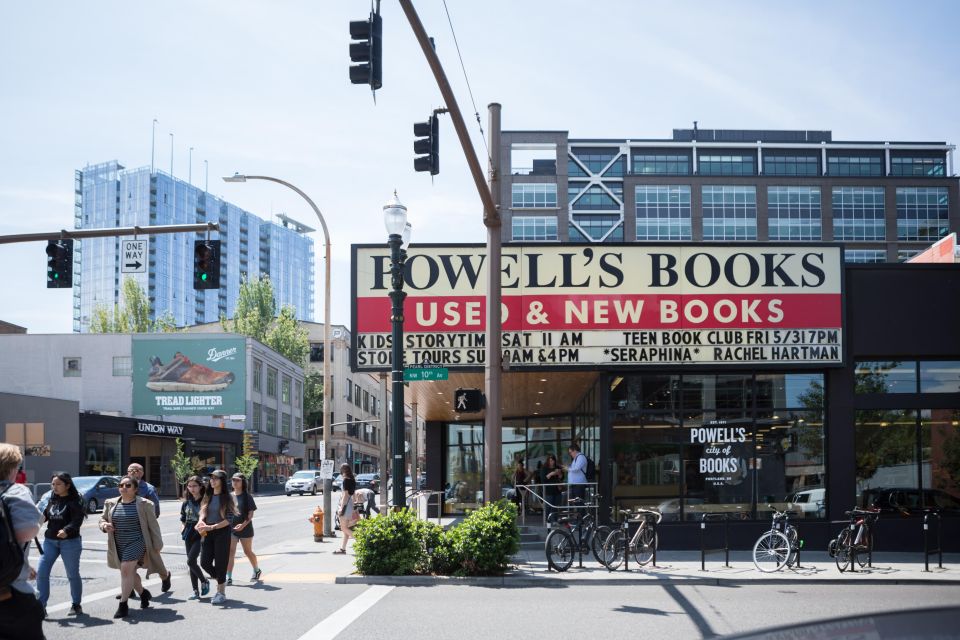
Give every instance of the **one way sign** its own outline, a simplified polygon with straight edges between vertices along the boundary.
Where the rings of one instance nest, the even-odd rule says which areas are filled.
[[[121,240],[121,273],[146,273],[147,251],[147,239],[140,239],[136,240]]]

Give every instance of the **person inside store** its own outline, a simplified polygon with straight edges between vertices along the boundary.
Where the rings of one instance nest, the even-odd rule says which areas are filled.
[[[544,507],[547,519],[560,506],[561,496],[561,487],[563,480],[563,469],[558,465],[556,456],[552,453],[547,456],[545,464],[541,467],[539,483],[543,485],[542,489],[545,502]]]
[[[58,472],[51,477],[52,494],[43,511],[43,517],[47,524],[37,574],[38,597],[45,612],[50,593],[50,573],[58,557],[62,559],[68,578],[72,604],[70,610],[70,615],[82,615],[82,582],[80,574],[80,559],[82,551],[81,527],[86,516],[86,508],[68,472]]]

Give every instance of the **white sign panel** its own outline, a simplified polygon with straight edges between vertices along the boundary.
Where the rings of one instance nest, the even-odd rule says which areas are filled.
[[[146,273],[147,261],[148,239],[131,240],[123,239],[121,242],[121,273]]]
[[[329,459],[325,459],[321,461],[320,470],[320,477],[325,480],[333,478],[334,461]]]
[[[318,450],[319,453],[318,458],[321,460],[325,460],[326,458],[325,444],[322,440],[317,444],[319,445]]]

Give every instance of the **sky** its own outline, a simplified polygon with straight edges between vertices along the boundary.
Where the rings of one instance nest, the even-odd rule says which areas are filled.
[[[439,176],[413,171],[413,126],[443,104],[438,88],[400,7],[394,0],[383,1],[383,86],[374,99],[368,87],[349,84],[349,21],[367,18],[369,2],[217,0],[150,3],[104,0],[93,3],[11,2],[0,5],[0,235],[47,232],[73,227],[73,172],[83,166],[115,159],[128,168],[150,165],[152,121],[156,117],[156,165],[203,186],[207,162],[210,192],[266,219],[280,212],[317,228],[313,212],[297,194],[272,183],[226,184],[220,178],[235,172],[274,176],[296,184],[318,204],[329,226],[332,248],[332,323],[350,325],[350,244],[386,242],[382,208],[396,190],[413,226],[412,242],[485,242],[481,203],[448,116],[441,119]],[[960,4],[949,0],[916,3],[877,1],[744,2],[516,0],[445,0],[427,0],[414,2],[450,79],[484,169],[487,155],[475,113],[487,130],[487,104],[501,103],[503,130],[566,130],[574,138],[669,138],[673,128],[716,128],[833,130],[834,140],[960,141],[958,61]],[[63,333],[72,331],[72,291],[45,289],[45,243],[0,244],[0,319],[27,327],[30,333]],[[316,321],[323,320],[322,238],[316,236]],[[458,41],[472,100],[453,36]]]

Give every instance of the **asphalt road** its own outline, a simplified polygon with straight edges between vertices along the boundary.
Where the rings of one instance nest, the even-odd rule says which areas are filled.
[[[142,612],[133,600],[129,619],[113,621],[119,575],[105,566],[105,536],[95,528],[99,516],[91,516],[85,526],[81,571],[84,578],[84,617],[67,616],[70,599],[61,563],[54,568],[49,620],[44,624],[47,638],[76,640],[130,638],[134,632],[138,640],[215,635],[284,639],[357,638],[502,638],[546,635],[619,638],[634,637],[707,638],[773,626],[847,615],[943,605],[960,606],[960,590],[954,585],[750,585],[720,586],[659,584],[610,586],[575,584],[550,588],[494,588],[460,585],[420,587],[400,587],[332,584],[334,577],[350,571],[351,557],[330,555],[338,541],[314,544],[308,519],[318,499],[280,496],[259,499],[255,543],[264,573],[262,582],[249,583],[250,566],[238,559],[234,586],[227,589],[228,602],[221,607],[185,599],[190,595],[175,503],[164,503],[160,521],[166,544],[163,556],[175,577],[171,593],[159,594],[159,585],[149,586],[156,599],[150,609]]]

